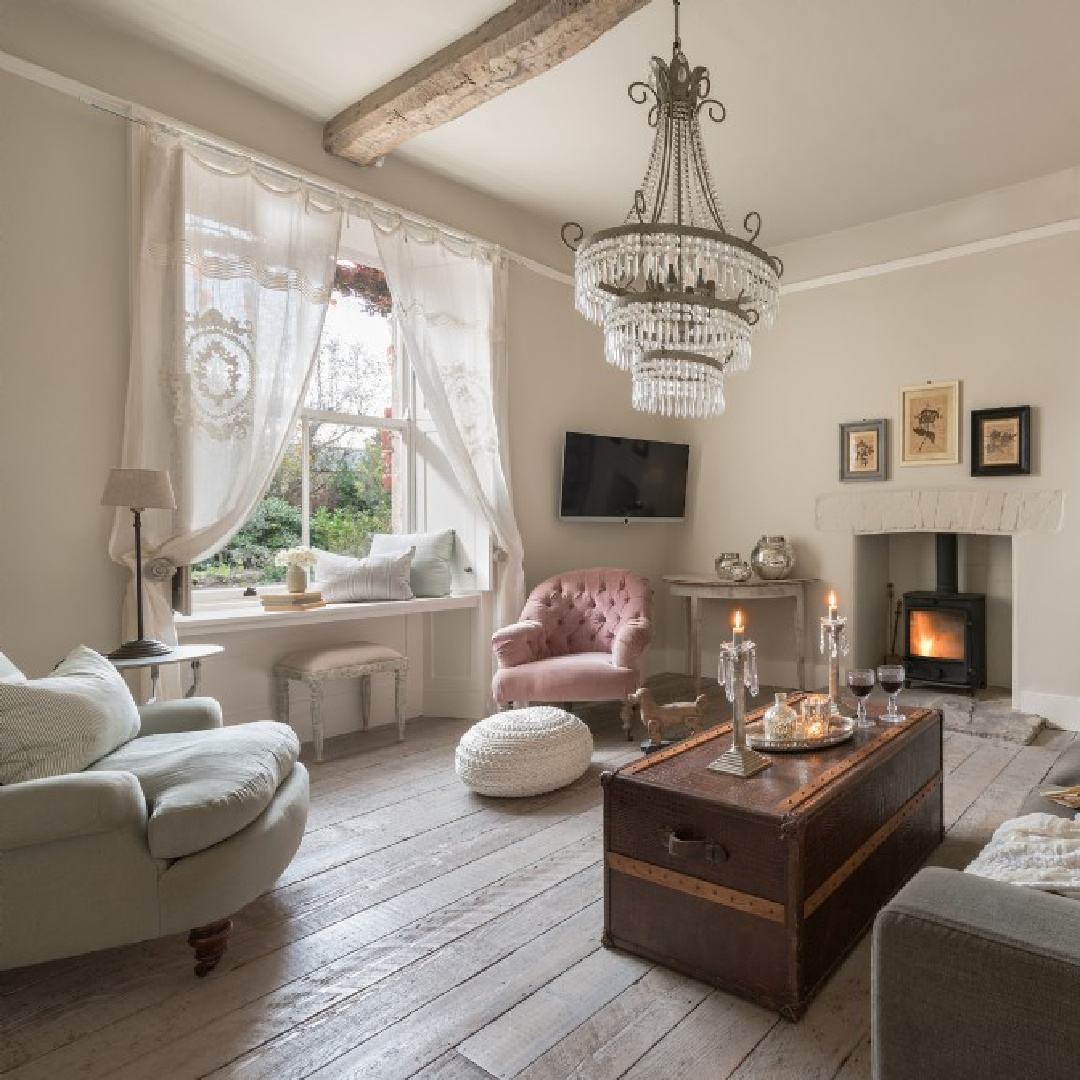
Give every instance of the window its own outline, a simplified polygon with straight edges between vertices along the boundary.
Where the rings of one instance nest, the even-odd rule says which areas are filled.
[[[285,568],[274,564],[278,551],[301,544],[359,556],[367,554],[374,532],[408,531],[412,523],[410,482],[415,470],[414,387],[395,334],[389,289],[382,271],[345,257],[339,261],[331,302],[326,316],[320,346],[297,425],[272,482],[247,522],[218,553],[192,567],[192,587],[252,586],[284,580]]]

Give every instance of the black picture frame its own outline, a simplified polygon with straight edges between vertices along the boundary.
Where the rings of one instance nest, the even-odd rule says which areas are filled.
[[[1030,474],[1031,407],[1026,405],[976,410],[972,410],[970,417],[971,447],[971,475],[979,477]]]
[[[888,422],[886,418],[840,423],[840,448],[839,477],[841,481],[885,481],[888,477]]]

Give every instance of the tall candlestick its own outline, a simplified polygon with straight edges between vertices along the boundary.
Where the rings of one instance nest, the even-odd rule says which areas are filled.
[[[846,626],[847,618],[836,614],[835,594],[829,593],[829,615],[821,619],[821,628],[820,651],[827,656],[829,664],[829,711],[832,716],[840,716],[840,691],[839,668],[840,656],[848,654],[849,648]]]
[[[737,612],[732,644],[722,643],[718,679],[724,686],[727,699],[733,706],[733,745],[707,767],[711,770],[747,778],[772,765],[771,759],[747,746],[745,730],[745,693],[748,688],[752,696],[756,696],[759,690],[756,661],[756,648],[753,642],[742,640],[741,613]],[[737,633],[740,640],[734,640]]]

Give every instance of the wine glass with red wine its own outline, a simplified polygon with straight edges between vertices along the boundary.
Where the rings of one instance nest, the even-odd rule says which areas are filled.
[[[882,665],[877,668],[877,676],[882,689],[889,695],[888,708],[882,719],[887,722],[894,723],[900,722],[903,718],[896,707],[896,699],[899,692],[905,687],[905,670],[903,665]]]
[[[854,669],[847,670],[847,680],[849,688],[857,700],[857,709],[856,726],[863,727],[871,726],[872,722],[868,719],[866,711],[866,699],[873,690],[875,683],[875,669]]]

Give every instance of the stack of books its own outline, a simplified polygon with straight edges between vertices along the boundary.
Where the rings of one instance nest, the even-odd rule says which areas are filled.
[[[275,612],[303,611],[326,606],[319,590],[298,593],[286,592],[261,595],[260,600],[265,611]]]

